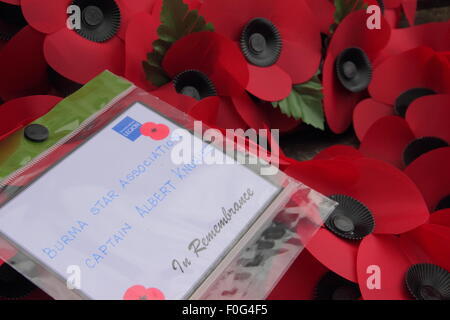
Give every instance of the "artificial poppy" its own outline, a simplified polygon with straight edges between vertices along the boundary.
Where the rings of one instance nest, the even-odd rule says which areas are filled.
[[[126,70],[126,77],[145,89],[151,91],[155,95],[197,119],[202,120],[212,127],[225,128],[263,128],[264,124],[269,122],[264,117],[244,89],[248,81],[248,71],[246,63],[235,43],[215,32],[199,32],[190,34],[175,42],[167,52],[162,62],[162,67],[172,81],[158,88],[146,80],[142,64],[147,54],[152,51],[151,43],[158,38],[156,30],[159,24],[159,15],[140,14],[131,21],[128,30],[126,40],[127,55]]]
[[[430,211],[436,211],[450,208],[450,147],[446,147],[444,148],[437,149],[423,155],[410,164],[405,170],[405,172],[416,184],[422,193],[428,205]]]
[[[104,0],[100,1],[90,0],[22,0],[21,3],[24,16],[28,23],[35,29],[45,34],[44,49],[44,55],[49,65],[62,76],[78,83],[84,84],[102,71],[106,69],[119,75],[123,74],[124,64],[124,46],[123,39],[128,23],[133,16],[140,12],[150,12],[155,0],[138,0],[134,1],[118,0]],[[78,18],[76,10],[68,14],[69,5],[78,6],[81,14]],[[66,24],[73,23],[70,28]],[[79,26],[76,25],[79,18]]]
[[[333,132],[337,133],[341,133],[348,129],[351,123],[353,111],[358,102],[366,96],[367,92],[367,88],[371,82],[373,65],[382,50],[388,42],[391,30],[385,19],[381,17],[381,29],[368,29],[366,26],[368,16],[364,9],[351,13],[340,23],[331,39],[324,64],[323,71],[324,110],[328,125]]]
[[[386,235],[371,235],[361,242],[357,260],[358,278],[363,298],[369,300],[450,300],[450,248],[447,244],[450,240],[450,228],[443,226],[431,224],[424,224],[416,229],[400,236]]]
[[[341,277],[328,269],[317,260],[305,249],[294,262],[274,289],[269,296],[267,300],[355,300],[361,298],[361,294],[357,284]]]
[[[354,110],[353,120],[356,134],[362,142],[367,132],[376,121],[388,115],[397,115],[403,117],[407,114],[408,109],[416,99],[425,96],[440,94],[450,93],[450,65],[443,55],[434,51],[427,47],[418,47],[386,59],[374,69],[372,81],[369,86],[369,91],[371,98],[361,101]],[[448,95],[441,95],[440,97],[429,101],[440,104],[448,104]]]
[[[384,162],[359,156],[356,151],[347,148],[341,148],[342,156],[337,149],[329,153],[331,160],[315,160],[292,164],[285,172],[314,189],[335,200],[340,204],[327,220],[324,225],[310,241],[306,247],[312,255],[332,271],[351,281],[357,282],[356,259],[361,240],[372,234],[400,234],[413,229],[427,221],[429,214],[426,204],[420,192],[411,180],[402,172],[396,168]],[[327,159],[327,153],[321,153],[321,159]]]
[[[231,0],[227,1],[217,0],[204,1],[200,11],[207,21],[213,23],[216,31],[232,40],[240,47],[242,55],[246,58],[249,71],[249,81],[246,88],[251,94],[265,101],[278,101],[284,99],[290,94],[293,84],[303,83],[311,79],[318,69],[321,58],[321,44],[320,29],[315,20],[310,9],[304,0],[287,0],[283,1],[273,0]]]
[[[361,142],[360,151],[367,156],[386,161],[399,168],[404,168],[422,155],[436,149],[450,146],[450,128],[447,121],[450,117],[450,110],[448,107],[450,100],[450,94],[436,94],[419,98],[410,105],[404,119],[398,116],[386,116],[376,121],[368,130]],[[359,123],[365,120],[364,115],[358,114]],[[393,109],[387,105],[386,112],[390,112]],[[373,110],[365,114],[374,115]],[[371,101],[372,106],[376,105]],[[372,120],[366,118],[368,122]]]

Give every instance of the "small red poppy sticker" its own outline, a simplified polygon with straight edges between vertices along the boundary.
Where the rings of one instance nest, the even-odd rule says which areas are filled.
[[[164,296],[163,292],[156,288],[147,288],[143,286],[139,285],[137,285],[130,287],[125,293],[122,300],[165,300],[165,296]]]
[[[148,122],[144,124],[143,124],[140,130],[142,134],[143,135],[149,137],[154,140],[158,141],[163,140],[169,136],[170,132],[170,131],[169,127],[163,124],[157,124],[152,122]]]

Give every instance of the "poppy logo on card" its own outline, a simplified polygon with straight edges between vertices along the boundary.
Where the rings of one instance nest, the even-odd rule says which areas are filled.
[[[147,288],[143,286],[139,285],[137,285],[130,287],[125,293],[122,300],[165,300],[165,296],[163,292],[156,288]]]
[[[150,137],[153,140],[158,141],[166,139],[169,135],[170,131],[169,127],[163,124],[159,124],[151,122],[149,122],[142,124],[139,122],[128,116],[121,121],[112,129],[126,138],[133,142],[142,136]]]

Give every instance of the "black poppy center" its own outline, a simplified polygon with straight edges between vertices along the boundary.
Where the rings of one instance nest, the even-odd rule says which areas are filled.
[[[343,65],[343,75],[348,79],[352,79],[356,77],[358,72],[357,67],[355,63],[351,61],[346,61]]]
[[[425,285],[420,287],[419,292],[420,297],[424,300],[442,300],[442,296],[440,292],[433,287],[428,285]]]
[[[406,287],[413,297],[418,300],[450,300],[450,273],[446,270],[436,265],[427,263],[412,265],[407,272],[405,278]]]
[[[104,17],[102,10],[99,7],[90,5],[83,10],[82,16],[85,23],[91,26],[95,26],[99,25],[103,21]]]
[[[403,159],[406,166],[410,164],[419,157],[424,154],[431,151],[440,148],[447,147],[450,145],[445,141],[436,137],[422,137],[412,141],[412,142],[407,145],[403,152]]]
[[[3,2],[0,2],[0,40],[7,41],[9,40],[27,24],[25,19],[22,13],[21,7],[17,5],[14,5]]]
[[[405,117],[408,109],[411,104],[417,99],[421,97],[436,94],[436,92],[430,89],[426,88],[413,88],[408,90],[407,90],[400,95],[396,100],[394,108],[397,115],[402,116],[400,117]]]
[[[338,203],[337,207],[327,220],[325,224],[328,229],[337,235],[343,238],[353,240],[360,240],[374,231],[375,224],[374,219],[370,210],[363,204],[357,200],[349,196],[341,195],[332,195],[330,198],[334,200]]]
[[[262,67],[267,67],[273,65],[278,61],[282,48],[282,41],[280,33],[275,25],[267,19],[263,18],[254,18],[244,28],[242,32],[240,41],[241,49],[245,57],[251,64]]]
[[[339,80],[343,87],[352,92],[360,92],[366,89],[369,85],[372,78],[372,66],[368,57],[362,49],[354,47],[352,48],[348,48],[342,51],[335,61],[336,67],[336,72]]]
[[[120,9],[115,0],[103,0],[99,1],[89,0],[74,0],[73,4],[79,7],[81,10],[82,19],[80,28],[75,28],[75,31],[83,37],[91,41],[98,42],[103,42],[112,38],[119,31],[121,20],[121,16]]]
[[[450,209],[450,194],[444,197],[444,198],[440,200],[435,209],[435,211],[443,210],[446,209]]]
[[[208,97],[217,95],[215,87],[213,83],[209,78],[209,77],[200,71],[196,70],[188,70],[179,74],[175,77],[173,81],[175,88],[177,92],[184,95],[189,96],[197,100],[201,100]]]
[[[356,300],[360,298],[361,294],[357,284],[345,279],[334,273],[330,271],[325,274],[319,281],[315,289],[315,300]]]

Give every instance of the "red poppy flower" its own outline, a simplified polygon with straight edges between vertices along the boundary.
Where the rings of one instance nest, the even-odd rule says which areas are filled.
[[[0,141],[13,133],[49,112],[54,106],[62,100],[62,98],[54,96],[35,95],[37,96],[32,96],[24,97],[12,100],[9,101],[0,106]]]
[[[312,255],[332,271],[351,281],[357,282],[356,259],[361,240],[371,234],[400,234],[413,229],[427,221],[429,214],[426,204],[420,192],[411,180],[402,172],[389,164],[379,161],[358,156],[355,150],[348,148],[341,148],[342,156],[336,148],[329,154],[332,160],[316,160],[299,163],[290,166],[285,172],[314,189],[339,202],[339,206],[327,220],[325,224],[309,242],[306,247]],[[326,159],[327,153],[321,153],[321,159]]]
[[[450,93],[450,66],[444,56],[426,47],[419,47],[391,57],[385,60],[375,68],[372,81],[369,86],[369,91],[372,98],[362,101],[355,109],[353,117],[355,130],[358,138],[362,141],[370,127],[378,120],[383,117],[389,115],[398,115],[404,117],[410,105],[417,99],[423,96],[439,93]],[[441,96],[432,102],[439,101],[444,104],[448,103],[448,96]]]
[[[204,2],[200,11],[206,20],[214,24],[216,32],[220,33],[237,43],[240,47],[243,55],[247,59],[250,76],[246,89],[253,95],[265,101],[278,101],[284,99],[290,94],[293,84],[301,83],[310,79],[317,71],[321,57],[321,46],[320,29],[316,23],[312,14],[305,1],[291,0],[280,1],[276,0],[210,0]]]
[[[424,300],[450,300],[450,248],[448,244],[450,240],[450,228],[432,224],[425,224],[410,232],[399,237],[390,235],[371,235],[364,239],[360,246],[357,259],[358,269],[358,278],[363,298],[369,300],[409,300],[413,299]]]
[[[450,208],[450,147],[437,149],[423,155],[413,162],[405,169],[405,173],[413,180],[421,191],[431,211],[435,211]]]
[[[422,97],[414,101],[408,109],[405,119],[397,116],[386,116],[375,122],[365,134],[361,144],[360,151],[370,157],[386,161],[399,168],[403,168],[422,155],[435,149],[450,146],[450,128],[447,121],[450,117],[450,110],[448,107],[450,100],[450,95],[439,94]],[[366,115],[358,114],[359,123],[372,120],[363,117],[369,115],[374,115],[375,110],[370,110]],[[362,105],[364,108],[370,105],[377,107],[382,106],[374,104],[373,100],[366,100],[367,105]],[[392,112],[392,108],[388,106],[384,109],[379,108],[377,111],[386,110],[386,113]],[[429,106],[434,106],[431,110]]]
[[[309,300],[313,299],[318,300],[355,300],[360,298],[361,294],[357,284],[341,277],[329,270],[316,259],[305,249],[291,266],[284,276],[270,294],[267,300]]]
[[[168,51],[163,61],[163,68],[172,81],[157,89],[146,79],[142,63],[148,53],[152,51],[151,43],[158,38],[156,31],[159,24],[159,14],[140,14],[130,22],[126,38],[126,77],[138,85],[149,91],[154,89],[153,94],[183,111],[213,127],[226,128],[263,128],[268,121],[245,92],[245,88],[248,81],[248,71],[246,63],[235,43],[224,37],[214,32],[201,32],[191,34],[177,41]]]
[[[78,83],[85,83],[102,71],[107,69],[119,75],[123,74],[124,48],[123,38],[130,18],[140,12],[151,12],[154,0],[138,0],[134,1],[118,0],[107,0],[99,2],[92,0],[22,0],[21,3],[24,16],[30,25],[37,30],[46,34],[44,45],[44,52],[46,60],[52,68],[65,77]],[[72,30],[67,26],[68,18],[67,10],[70,5],[78,5],[81,10],[81,24],[79,29],[76,28]]]
[[[370,30],[366,26],[368,16],[364,10],[359,10],[348,15],[341,23],[336,30],[329,45],[323,69],[324,103],[324,109],[328,124],[331,130],[336,133],[342,133],[350,126],[352,118],[353,110],[358,102],[365,97],[367,88],[371,80],[372,64],[376,59],[389,40],[390,32],[390,27],[384,18],[381,19],[381,29],[376,29]]]

